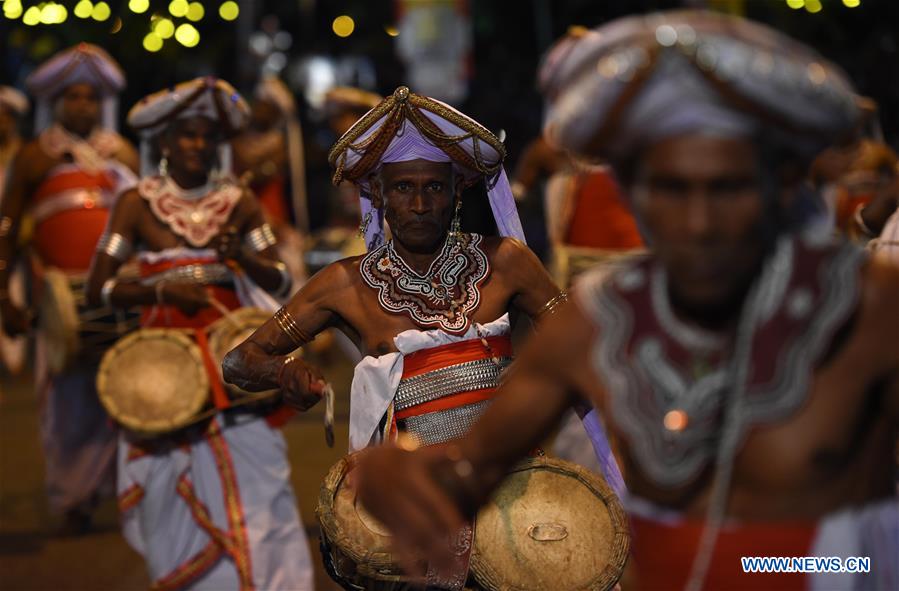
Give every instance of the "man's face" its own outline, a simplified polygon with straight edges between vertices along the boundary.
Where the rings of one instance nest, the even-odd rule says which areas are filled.
[[[55,116],[57,121],[69,131],[82,136],[87,135],[99,123],[100,113],[100,97],[97,91],[92,85],[85,83],[69,85],[58,97],[55,104]]]
[[[682,304],[698,312],[726,305],[742,297],[757,270],[766,247],[763,229],[766,213],[760,182],[758,157],[754,144],[750,140],[717,138],[698,135],[685,135],[664,140],[653,145],[643,154],[633,185],[635,208],[650,235],[655,251],[667,270],[672,294]]]
[[[382,202],[385,208],[385,218],[390,227],[394,239],[411,252],[422,253],[433,253],[442,246],[449,228],[453,215],[457,190],[451,164],[419,160],[385,164],[380,171],[380,181],[374,180],[376,206]]]
[[[216,162],[216,149],[222,138],[219,130],[215,123],[208,118],[199,116],[177,120],[163,138],[161,144],[162,152],[167,155],[169,171],[176,175],[182,174],[188,176],[200,176],[210,173]]]

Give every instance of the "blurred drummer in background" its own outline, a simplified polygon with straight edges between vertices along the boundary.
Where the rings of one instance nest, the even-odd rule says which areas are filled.
[[[117,96],[126,83],[120,66],[101,48],[83,43],[52,57],[32,73],[25,83],[37,101],[35,128],[40,135],[23,147],[7,176],[0,216],[0,310],[4,331],[11,336],[29,331],[31,312],[12,302],[9,292],[10,266],[27,252],[19,247],[25,241],[35,281],[28,301],[63,307],[63,314],[78,315],[81,331],[75,326],[52,326],[58,318],[53,309],[44,309],[45,322],[37,335],[35,381],[40,403],[42,445],[45,453],[48,497],[52,512],[66,512],[66,530],[75,533],[86,530],[100,494],[111,494],[115,457],[115,433],[97,399],[94,381],[100,355],[125,330],[109,311],[88,310],[84,304],[83,285],[93,253],[105,227],[109,210],[122,190],[134,184],[139,160],[133,147],[115,132]],[[59,351],[77,337],[81,342],[81,350]],[[71,334],[53,337],[49,331],[70,330]]]
[[[29,108],[29,102],[26,96],[13,87],[0,85],[0,209],[2,205],[6,176],[23,143],[19,127]],[[0,329],[0,366],[13,375],[20,373],[25,365],[27,336],[23,334],[11,337]],[[19,260],[18,271],[14,268],[9,270],[8,292],[6,296],[10,298],[14,305],[21,308],[26,305],[23,276],[21,269],[24,265]],[[0,326],[2,326],[2,311],[0,311]]]
[[[136,188],[123,194],[116,205],[91,270],[88,292],[92,302],[119,308],[142,306],[142,326],[177,328],[191,331],[205,358],[214,407],[221,411],[210,419],[168,435],[141,441],[124,432],[119,441],[118,488],[124,535],[146,561],[154,588],[257,589],[305,590],[313,588],[310,556],[290,482],[285,443],[279,429],[289,415],[282,406],[232,408],[210,355],[205,329],[229,310],[250,306],[273,311],[277,306],[273,297],[283,297],[291,291],[291,276],[275,255],[276,239],[254,195],[231,176],[229,139],[246,123],[249,108],[229,83],[207,76],[143,98],[129,113],[128,124],[141,135],[142,177]],[[117,278],[116,270],[134,254],[140,265],[140,280]]]
[[[545,323],[500,389],[496,402],[458,444],[409,452],[393,446],[372,450],[359,464],[360,497],[366,508],[399,536],[398,546],[422,548],[450,562],[445,536],[484,501],[512,463],[540,441],[579,395],[592,400],[619,441],[627,488],[624,502],[631,519],[636,589],[896,588],[899,514],[894,477],[899,396],[899,272],[845,242],[814,239],[799,231],[804,220],[788,217],[813,155],[853,127],[857,114],[850,85],[842,73],[811,50],[766,27],[745,20],[701,12],[681,11],[618,19],[586,35],[561,63],[544,130],[550,141],[582,156],[612,161],[653,252],[605,277],[599,270],[586,273],[576,285],[573,301]],[[744,573],[740,556],[869,556],[870,574]]]
[[[232,140],[235,173],[249,184],[260,203],[267,222],[271,225],[278,240],[277,250],[279,259],[286,264],[293,280],[293,290],[297,290],[308,277],[303,256],[305,240],[309,232],[309,215],[306,191],[305,156],[302,132],[295,99],[289,88],[279,79],[273,76],[265,76],[257,85],[247,128]]]

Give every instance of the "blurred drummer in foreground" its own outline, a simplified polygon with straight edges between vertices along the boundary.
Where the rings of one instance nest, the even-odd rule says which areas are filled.
[[[197,343],[210,360],[204,329],[228,311],[245,305],[275,310],[273,297],[289,293],[292,279],[274,255],[275,238],[254,196],[230,175],[230,146],[225,141],[246,123],[248,105],[229,83],[209,77],[190,81],[142,99],[130,112],[127,123],[141,135],[142,178],[136,188],[122,195],[115,207],[91,271],[88,290],[91,301],[119,308],[143,306],[142,326],[193,329]],[[125,538],[146,559],[154,588],[257,589],[305,590],[313,588],[310,556],[290,482],[285,443],[279,429],[287,418],[283,407],[262,411],[228,407],[228,399],[212,361],[207,361],[212,401],[221,412],[209,420],[164,437],[142,442],[124,433],[120,439],[118,489]],[[139,258],[140,280],[117,279],[116,271],[133,253]]]
[[[811,157],[841,133],[851,130],[857,113],[846,77],[816,53],[762,25],[710,13],[683,11],[619,19],[585,36],[562,63],[545,127],[549,140],[582,156],[611,160],[652,245],[653,255],[622,268],[605,281],[595,271],[582,276],[572,302],[548,321],[526,349],[493,405],[463,440],[447,448],[407,451],[390,446],[371,451],[358,466],[364,506],[394,532],[402,548],[414,545],[449,561],[444,537],[486,500],[509,466],[542,439],[578,395],[592,399],[621,443],[638,589],[896,588],[899,512],[893,475],[899,408],[899,273],[846,243],[808,240],[786,215]],[[870,574],[744,573],[740,557],[801,556],[870,557]]]
[[[67,308],[63,312],[74,315],[76,303],[82,349],[59,352],[59,346],[46,329],[62,331],[70,327],[43,325],[36,338],[35,381],[40,403],[41,436],[46,465],[46,482],[51,512],[65,512],[67,532],[80,533],[87,529],[100,494],[111,495],[115,457],[115,433],[98,401],[94,382],[101,353],[119,336],[116,320],[109,311],[88,310],[84,303],[83,285],[93,253],[106,224],[109,210],[120,192],[136,182],[137,153],[129,143],[115,132],[117,96],[126,83],[120,66],[101,48],[84,43],[59,53],[36,69],[25,82],[36,99],[36,126],[39,136],[23,147],[7,175],[0,217],[0,310],[4,331],[10,335],[25,334],[30,326],[29,312],[13,303],[9,296],[9,273],[16,258],[26,254],[19,249],[26,218],[33,224],[33,235],[28,237],[35,285],[28,301],[53,301]],[[78,328],[71,327],[72,334],[62,335],[63,345],[78,336]],[[54,289],[63,291],[59,298],[46,297]]]

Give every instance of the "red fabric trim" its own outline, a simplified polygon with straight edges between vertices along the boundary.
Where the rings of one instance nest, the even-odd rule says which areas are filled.
[[[144,498],[144,490],[139,484],[131,484],[125,491],[118,495],[117,502],[120,513],[124,513],[135,507]]]
[[[809,555],[816,531],[815,524],[788,522],[782,523],[770,522],[742,524],[736,527],[723,529],[719,535],[703,589],[711,590],[722,589],[745,591],[762,589],[780,591],[804,589],[806,580],[802,573],[743,573],[740,558],[744,556],[771,556],[788,557]],[[631,515],[632,537],[632,551],[638,575],[637,587],[641,589],[682,589],[686,584],[703,529],[702,521],[688,521],[674,526]]]
[[[453,365],[483,359],[488,359],[493,356],[501,357],[512,356],[512,345],[509,335],[486,337],[490,350],[485,347],[481,339],[474,339],[457,342],[417,351],[404,356],[402,378],[404,379]]]
[[[230,538],[234,544],[230,552],[237,569],[241,585],[241,591],[250,591],[254,589],[252,577],[252,566],[248,538],[246,531],[246,522],[242,507],[236,473],[227,443],[221,433],[221,429],[217,421],[213,420],[209,426],[206,437],[214,456],[221,480],[226,512],[228,518]]]
[[[149,455],[150,453],[148,450],[142,447],[133,444],[128,446],[129,447],[126,459],[129,462],[140,458]]]
[[[186,562],[164,577],[153,582],[150,587],[151,591],[174,591],[182,589],[197,580],[216,564],[224,552],[218,543],[210,541],[203,549]]]
[[[218,409],[224,409],[230,407],[231,402],[225,391],[214,361],[213,361],[207,337],[204,329],[196,329],[194,332],[195,339],[201,351],[204,365],[207,374],[209,378],[213,404]]]
[[[494,388],[485,389],[463,392],[447,396],[408,408],[396,413],[395,419],[400,420],[433,412],[448,410],[454,408],[487,400],[492,399],[496,393]]]

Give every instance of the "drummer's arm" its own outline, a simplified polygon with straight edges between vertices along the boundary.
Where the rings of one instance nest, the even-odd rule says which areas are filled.
[[[115,279],[119,268],[127,261],[138,234],[137,229],[139,218],[140,195],[134,189],[121,195],[112,210],[103,239],[93,257],[87,284],[87,299],[90,306],[97,307],[105,305],[124,308],[136,306],[157,304],[157,291],[153,286],[143,285],[137,281],[119,281]],[[109,247],[109,238],[113,236],[118,236]]]
[[[316,334],[334,324],[339,317],[333,306],[340,301],[342,292],[348,283],[347,272],[339,262],[327,267],[312,277],[274,317],[270,319],[245,341],[226,355],[223,364],[223,375],[226,382],[234,384],[247,391],[258,391],[279,387],[281,375],[286,362],[292,360],[291,353],[314,338]]]
[[[475,500],[483,501],[513,463],[540,445],[570,407],[595,387],[591,388],[590,354],[595,336],[594,325],[574,303],[567,303],[541,323],[540,329],[527,342],[510,373],[505,377],[498,391],[496,400],[459,445],[461,456],[471,462],[475,479]]]
[[[550,315],[565,298],[540,260],[523,242],[505,237],[497,247],[494,267],[501,269],[506,279],[511,285],[513,295],[512,305],[525,314],[535,323]]]
[[[285,265],[279,261],[275,244],[268,241],[274,238],[272,230],[265,221],[261,207],[251,192],[247,189],[241,201],[242,219],[246,220],[242,225],[239,238],[241,242],[233,252],[234,262],[238,264],[254,282],[267,291],[278,296],[286,295],[290,292],[292,280]]]
[[[7,177],[5,187],[0,187],[0,193],[3,197],[0,207],[0,262],[0,300],[5,295],[8,284],[8,279],[12,264],[17,254],[16,247],[21,220],[23,215],[28,191],[27,169],[26,158],[22,157],[28,148],[26,146],[14,161]]]
[[[0,203],[0,313],[3,317],[4,330],[12,334],[18,334],[26,331],[28,327],[28,319],[24,312],[14,305],[8,292],[9,276],[15,261],[19,255],[18,243],[19,233],[28,198],[38,183],[33,162],[40,159],[40,150],[36,142],[32,142],[23,147],[12,164],[5,187],[0,187],[0,193],[3,197]]]

